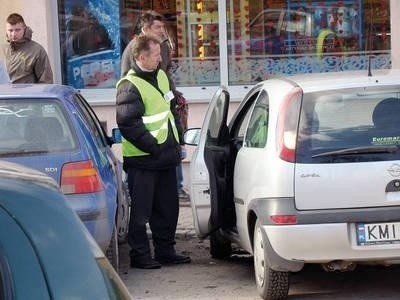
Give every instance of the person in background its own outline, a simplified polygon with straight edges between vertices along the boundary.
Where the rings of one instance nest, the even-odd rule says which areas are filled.
[[[168,39],[166,35],[165,26],[165,21],[164,17],[160,14],[154,11],[147,11],[141,15],[141,34],[145,34],[149,33],[155,36],[160,39],[161,44],[161,55],[162,59],[160,63],[161,69],[168,73],[170,69],[171,65],[171,54],[172,46]],[[128,44],[126,48],[124,49],[121,60],[121,77],[126,75],[131,68],[134,63],[134,59],[132,56],[132,48],[135,42],[137,36],[135,36]]]
[[[181,161],[182,128],[177,121],[175,97],[171,90],[167,74],[160,68],[161,56],[160,40],[151,34],[145,34],[137,37],[132,47],[132,56],[135,60],[129,72],[117,83],[116,110],[116,121],[123,137],[122,148],[124,170],[128,173],[128,185],[132,201],[128,239],[130,247],[131,268],[153,269],[160,268],[162,264],[179,264],[191,262],[191,257],[177,254],[175,250],[175,235],[179,212],[179,203],[176,185],[176,167]],[[149,222],[154,248],[154,260],[151,253],[146,227]]]
[[[32,40],[32,31],[30,27],[26,26],[25,22],[22,16],[16,13],[11,13],[6,20],[6,34],[8,45],[3,48],[7,71],[12,83],[53,83],[53,75],[50,63],[45,49],[38,43]]]
[[[170,72],[172,64],[171,61],[171,53],[173,49],[173,45],[168,36],[165,26],[165,18],[160,14],[152,10],[144,12],[141,18],[141,34],[152,34],[160,39],[161,55],[162,59],[160,63],[160,68],[166,72],[169,78],[171,89],[175,96],[177,105],[176,107],[183,130],[187,130],[188,105],[186,100],[180,92],[176,90],[175,84],[171,79]],[[134,63],[134,59],[132,55],[132,48],[135,42],[136,38],[135,36],[128,44],[122,55],[121,62],[121,76],[125,76],[128,72]],[[189,201],[189,196],[183,188],[183,176],[182,163],[179,164],[176,169],[178,196],[183,201]],[[182,160],[186,158],[186,150],[184,146],[182,146]]]

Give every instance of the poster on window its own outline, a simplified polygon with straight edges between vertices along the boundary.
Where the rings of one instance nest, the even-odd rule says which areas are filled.
[[[63,0],[60,8],[63,12],[60,19],[60,36],[62,56],[63,72],[63,82],[76,88],[107,88],[114,87],[120,76],[120,42],[119,13],[119,1],[115,0]]]

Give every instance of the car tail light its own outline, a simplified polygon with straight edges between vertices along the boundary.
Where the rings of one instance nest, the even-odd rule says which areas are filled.
[[[299,114],[301,102],[302,92],[300,88],[296,87],[286,96],[280,108],[278,117],[277,130],[277,139],[276,141],[278,154],[280,158],[286,161],[291,162],[295,162],[295,155],[297,134],[299,118]]]
[[[102,181],[98,173],[91,160],[86,161],[82,161],[78,162],[67,163],[63,166],[61,174],[61,189],[64,194],[73,194],[88,193],[97,192],[103,190],[104,188]]]
[[[297,224],[297,216],[295,215],[273,215],[272,214],[271,219],[274,224],[283,225],[290,225]]]

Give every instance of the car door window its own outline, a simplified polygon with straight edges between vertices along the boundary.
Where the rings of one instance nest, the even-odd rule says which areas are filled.
[[[90,136],[87,137],[87,141],[91,148],[94,154],[94,158],[99,166],[106,168],[107,166],[114,165],[113,159],[110,155],[111,152],[108,146],[107,138],[105,133],[96,115],[85,99],[79,94],[75,94],[75,100],[78,109],[85,120],[86,127],[88,127]],[[110,175],[112,173],[106,172]]]
[[[75,95],[75,100],[81,112],[84,116],[90,128],[92,136],[96,142],[97,146],[101,148],[106,147],[107,143],[107,141],[99,120],[93,110],[82,96],[78,94]]]
[[[246,111],[243,115],[242,119],[239,120],[236,126],[240,126],[238,128],[237,134],[235,134],[235,139],[243,141],[247,129],[248,121],[249,121],[252,110],[252,106],[251,104],[251,108]]]
[[[206,143],[209,144],[214,144],[218,143],[218,139],[220,136],[223,126],[222,126],[224,122],[222,121],[226,119],[227,107],[226,95],[225,93],[221,93],[220,97],[218,98],[214,108],[211,115],[207,134],[207,138]]]
[[[233,140],[237,143],[243,144],[244,138],[246,133],[250,117],[252,113],[254,105],[255,105],[255,101],[258,97],[260,93],[260,89],[259,88],[253,92],[248,98],[243,100],[241,105],[238,109],[236,113],[233,117],[230,124],[230,135]]]
[[[261,92],[259,95],[251,112],[251,115],[248,124],[244,142],[244,145],[248,147],[262,148],[266,145],[268,128],[268,96],[265,92]]]

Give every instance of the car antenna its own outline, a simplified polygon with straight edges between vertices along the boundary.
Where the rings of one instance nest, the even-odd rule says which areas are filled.
[[[372,77],[371,66],[371,55],[369,55],[368,62],[368,77]]]

